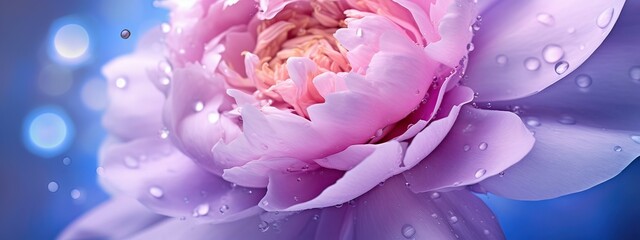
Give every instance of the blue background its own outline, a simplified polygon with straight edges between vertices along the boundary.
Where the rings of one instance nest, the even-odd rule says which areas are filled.
[[[133,50],[141,33],[166,20],[166,11],[152,7],[151,1],[110,0],[92,1],[71,0],[53,1],[22,0],[18,1],[1,1],[0,6],[0,132],[0,239],[52,239],[74,219],[108,198],[96,183],[96,155],[98,147],[105,134],[100,125],[100,110],[88,108],[81,98],[81,92],[86,82],[92,79],[103,80],[100,75],[100,67],[110,59]],[[495,212],[508,238],[515,239],[640,239],[640,161],[635,161],[621,174],[612,180],[587,191],[547,201],[527,202],[509,200],[490,195],[482,197]],[[61,107],[69,117],[68,124],[75,128],[75,135],[69,136],[70,144],[64,151],[52,157],[43,157],[27,150],[23,135],[23,127],[31,111],[46,105]],[[88,59],[78,66],[58,63],[49,56],[53,35],[60,25],[76,22],[85,28],[89,36]],[[58,96],[45,95],[37,85],[43,68],[50,64],[56,64],[70,70],[72,83],[68,91]],[[132,31],[132,37],[126,40],[120,38],[119,33],[124,27]],[[49,191],[47,186],[53,180],[60,186],[56,192]],[[71,165],[63,164],[63,157],[71,157]],[[71,197],[73,189],[81,194],[75,199]]]

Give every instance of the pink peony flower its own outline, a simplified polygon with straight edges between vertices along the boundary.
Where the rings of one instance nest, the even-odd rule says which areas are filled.
[[[546,199],[584,190],[617,175],[640,153],[640,136],[633,135],[632,117],[611,119],[622,110],[602,106],[624,103],[625,90],[613,85],[589,88],[594,78],[605,79],[596,66],[579,71],[578,87],[571,79],[554,84],[582,64],[606,38],[619,16],[625,1],[569,2],[550,4],[546,1],[511,2],[458,0],[259,0],[168,0],[160,3],[171,10],[171,21],[147,35],[136,52],[116,59],[104,67],[111,101],[103,122],[110,135],[100,151],[101,181],[114,198],[71,225],[59,238],[66,239],[101,237],[147,239],[456,239],[500,239],[505,238],[493,214],[471,191],[527,200]]]

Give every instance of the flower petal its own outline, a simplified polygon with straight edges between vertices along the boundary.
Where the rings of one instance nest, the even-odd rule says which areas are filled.
[[[501,229],[492,212],[482,201],[466,190],[432,193],[415,194],[406,188],[402,177],[398,176],[388,180],[383,186],[377,187],[362,197],[356,200],[353,214],[355,221],[354,231],[355,239],[400,239],[404,238],[415,239],[504,239]]]
[[[486,178],[497,174],[522,159],[531,149],[535,140],[516,114],[508,112],[476,109],[467,105],[462,110],[455,123],[440,145],[415,167],[405,172],[405,177],[410,184],[411,189],[416,192],[432,191],[444,188],[476,183]]]
[[[146,46],[133,53],[120,57],[112,61],[103,67],[102,71],[108,83],[108,93],[110,101],[105,113],[103,120],[104,127],[112,134],[121,139],[129,139],[157,135],[162,127],[162,107],[164,100],[164,95],[154,85],[146,72],[150,69],[156,70],[162,58],[157,52],[147,51]]]
[[[511,198],[532,200],[552,198],[588,189],[615,176],[640,155],[640,113],[636,110],[640,108],[640,81],[631,79],[630,72],[634,66],[640,71],[640,57],[637,53],[640,49],[640,24],[636,10],[640,6],[639,2],[627,2],[628,6],[623,10],[621,18],[609,37],[597,51],[576,71],[539,94],[524,99],[495,103],[498,108],[518,106],[522,109],[523,118],[535,133],[537,143],[529,154],[523,160],[507,170],[502,178],[495,177],[487,179],[480,184],[487,190],[498,195]]]
[[[452,68],[458,66],[460,60],[468,53],[467,44],[472,41],[473,33],[469,30],[471,25],[475,22],[477,13],[476,6],[473,1],[465,0],[458,0],[448,6],[448,12],[439,20],[438,31],[441,37],[438,41],[431,43],[425,47],[425,51],[430,58],[442,63]],[[434,21],[433,17],[431,20]]]
[[[474,38],[475,49],[470,55],[468,72],[469,79],[464,83],[479,93],[478,101],[494,101],[521,98],[538,92],[554,83],[571,72],[583,63],[603,41],[615,24],[625,0],[585,1],[577,0],[551,4],[544,0],[524,1],[500,1],[484,11],[482,17],[482,23]],[[556,73],[555,66],[560,61],[566,61],[569,65],[568,69],[561,74]],[[538,70],[528,70],[523,63],[530,57],[536,58],[539,63],[539,67],[531,59],[529,68]],[[545,60],[544,48],[551,45],[551,49]]]
[[[194,216],[200,221],[213,222],[232,221],[254,213],[260,209],[252,209],[265,192],[261,189],[252,189],[235,186],[202,169],[170,144],[166,139],[152,138],[145,138],[123,143],[112,143],[103,147],[103,154],[101,158],[104,173],[101,180],[109,188],[126,195],[137,199],[147,207],[157,213],[175,217]],[[219,208],[227,208],[219,212]]]
[[[93,209],[70,224],[58,237],[58,239],[120,239],[129,237],[143,230],[159,224],[168,218],[154,213],[153,213],[138,202],[133,199],[125,197],[115,197]]]

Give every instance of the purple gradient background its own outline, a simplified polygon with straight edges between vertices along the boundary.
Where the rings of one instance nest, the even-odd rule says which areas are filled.
[[[0,239],[52,239],[75,218],[108,198],[96,182],[96,154],[100,143],[105,134],[100,125],[100,112],[87,109],[80,98],[80,91],[84,82],[93,78],[100,78],[99,71],[101,66],[110,59],[133,50],[141,33],[166,19],[166,11],[152,7],[152,1],[104,0],[88,1],[72,0],[50,1],[23,0],[19,1],[3,1],[0,5],[0,110],[3,114],[0,118]],[[523,202],[504,199],[494,196],[481,196],[496,213],[508,239],[640,239],[640,185],[640,161],[635,161],[616,178],[590,190],[552,200],[533,202]],[[55,97],[43,94],[36,84],[41,67],[52,61],[47,54],[55,21],[70,16],[80,20],[90,36],[91,58],[82,65],[73,68],[73,85],[65,94]],[[55,105],[65,109],[77,130],[70,147],[60,155],[50,158],[43,158],[33,154],[25,148],[22,138],[22,126],[28,113],[32,110],[43,105]],[[119,33],[124,27],[132,31],[132,37],[126,40],[120,38]],[[60,186],[57,192],[49,192],[46,185],[51,181],[56,181]],[[80,199],[72,199],[69,192],[73,189],[81,190]],[[61,161],[67,155],[73,162],[66,167]]]

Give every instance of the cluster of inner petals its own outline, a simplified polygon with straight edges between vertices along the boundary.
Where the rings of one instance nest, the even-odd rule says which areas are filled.
[[[340,2],[334,1],[320,1],[312,1],[308,4],[300,4],[285,8],[272,19],[262,21],[257,27],[257,43],[253,53],[259,57],[260,61],[256,70],[256,87],[260,96],[268,97],[272,100],[283,101],[282,97],[278,91],[279,84],[290,78],[287,67],[287,60],[292,57],[307,57],[317,65],[317,71],[307,77],[308,87],[313,88],[312,79],[323,72],[349,72],[351,68],[346,56],[347,51],[336,40],[333,35],[339,28],[346,27],[344,9]],[[314,88],[307,92],[312,95],[307,97],[317,102],[325,101]],[[305,115],[305,113],[299,112],[298,114]]]

